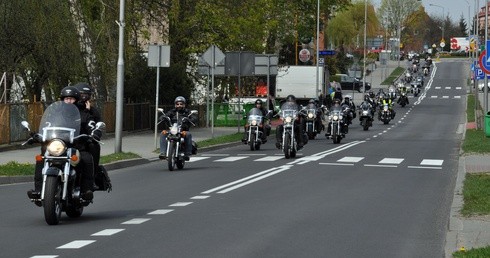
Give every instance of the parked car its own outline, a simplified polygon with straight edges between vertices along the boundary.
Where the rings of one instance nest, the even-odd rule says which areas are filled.
[[[340,77],[340,83],[342,90],[355,90],[359,92],[363,92],[363,83],[362,79],[350,76],[346,74],[337,74],[335,75]],[[371,84],[367,82],[365,82],[365,91],[369,91],[371,88]]]

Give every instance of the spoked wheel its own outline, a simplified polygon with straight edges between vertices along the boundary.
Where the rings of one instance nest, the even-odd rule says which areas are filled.
[[[284,144],[283,148],[285,156],[286,160],[287,159],[291,158],[291,137],[289,132],[286,132],[284,135],[285,139],[284,140]]]
[[[256,144],[256,137],[255,133],[252,133],[250,137],[249,146],[250,146],[250,150],[253,151],[257,148],[255,148]]]
[[[44,201],[43,201],[45,220],[49,225],[58,225],[60,220],[62,211],[61,196],[62,186],[61,188],[61,183],[58,179],[58,177],[50,176],[46,180]]]
[[[176,150],[175,148],[175,144],[171,143],[169,143],[168,148],[169,148],[168,155],[167,160],[168,158],[168,169],[171,171],[173,171],[175,167],[176,163],[175,154]]]

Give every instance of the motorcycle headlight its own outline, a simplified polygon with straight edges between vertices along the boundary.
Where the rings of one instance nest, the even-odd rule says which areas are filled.
[[[285,122],[287,123],[291,123],[292,121],[292,117],[289,116],[285,118]]]
[[[66,146],[64,142],[60,140],[55,139],[48,143],[47,148],[48,153],[53,156],[59,156],[63,154],[66,150]]]
[[[170,128],[170,133],[174,135],[178,133],[178,129],[177,125],[173,125],[171,129]]]
[[[339,120],[339,116],[335,115],[333,117],[334,122],[335,121]]]
[[[384,111],[388,111],[388,107],[386,106],[384,106],[383,109]]]
[[[367,115],[368,115],[368,111],[367,110],[363,110],[362,113],[364,116]]]
[[[257,124],[257,120],[252,120],[251,123],[252,126],[256,126]]]
[[[312,119],[313,117],[314,119],[314,114],[312,113],[308,113],[308,118]]]

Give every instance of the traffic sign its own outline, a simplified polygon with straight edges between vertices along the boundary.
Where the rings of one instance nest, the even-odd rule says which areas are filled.
[[[299,57],[300,61],[305,62],[309,61],[310,59],[310,53],[308,49],[302,49],[299,53]]]
[[[488,50],[483,50],[479,57],[479,63],[480,67],[486,74],[490,74],[490,63],[488,62],[487,51]]]
[[[475,78],[476,80],[480,80],[484,79],[485,75],[484,71],[481,69],[476,67],[475,70]]]
[[[336,53],[336,51],[334,50],[321,50],[320,52],[319,50],[319,55],[335,55]]]

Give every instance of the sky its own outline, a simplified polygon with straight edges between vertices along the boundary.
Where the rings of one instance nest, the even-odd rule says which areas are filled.
[[[443,10],[449,17],[454,23],[458,23],[462,13],[466,21],[468,18],[468,3],[470,7],[469,11],[471,16],[473,17],[475,13],[474,9],[475,1],[478,5],[478,1],[480,2],[480,7],[484,7],[486,0],[427,0],[422,0],[422,4],[427,12],[430,16],[435,16],[442,17]],[[380,7],[381,0],[371,0],[376,7],[376,9]],[[435,6],[430,6],[430,4],[439,5]],[[439,6],[445,7],[443,8],[439,7]]]

